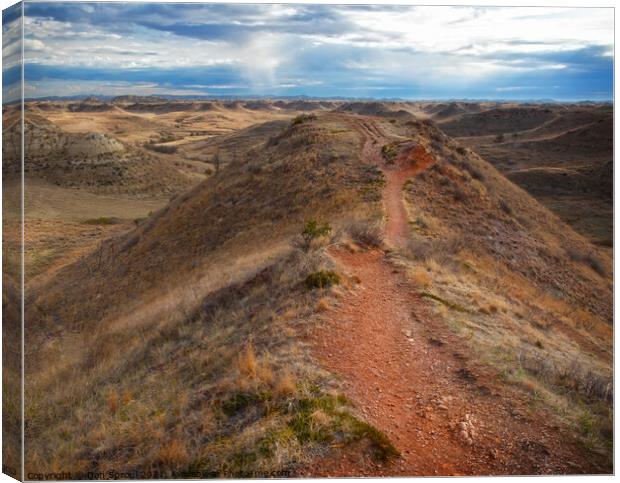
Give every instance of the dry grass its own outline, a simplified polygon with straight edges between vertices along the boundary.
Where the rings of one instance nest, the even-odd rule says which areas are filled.
[[[611,297],[608,275],[580,253],[595,253],[597,257],[603,257],[599,251],[584,244],[583,240],[523,193],[510,186],[486,165],[468,155],[468,166],[484,174],[476,181],[482,188],[474,187],[471,178],[457,163],[447,169],[440,161],[422,177],[415,177],[404,189],[413,229],[411,244],[393,257],[394,262],[400,264],[440,318],[468,343],[479,359],[496,368],[504,381],[522,389],[536,404],[540,404],[589,447],[609,456],[611,438],[609,430],[612,336],[609,321]],[[465,191],[464,196],[477,201],[469,208],[457,207],[453,197],[455,186]],[[580,246],[576,256],[565,252],[565,247]],[[433,219],[432,230],[425,219]],[[511,209],[502,208],[502,199]],[[578,279],[588,281],[585,286]]]
[[[345,231],[356,244],[363,247],[378,248],[382,247],[384,243],[383,236],[383,230],[381,224],[378,222],[364,221],[359,221],[349,224],[345,229]]]
[[[115,468],[152,468],[162,475],[189,475],[194,470],[210,476],[270,476],[291,474],[318,455],[351,441],[369,439],[379,458],[390,458],[394,450],[383,435],[351,415],[348,402],[333,395],[334,381],[312,363],[298,336],[312,323],[315,312],[330,304],[326,296],[303,287],[309,274],[333,269],[320,244],[309,250],[290,250],[291,226],[299,234],[300,225],[274,224],[267,218],[278,214],[273,204],[265,204],[262,216],[253,210],[263,202],[248,192],[247,180],[257,181],[256,173],[245,177],[246,168],[241,164],[229,179],[237,180],[239,191],[227,191],[222,180],[213,186],[231,196],[243,196],[243,203],[234,205],[245,221],[225,209],[230,219],[239,221],[238,236],[232,238],[230,225],[224,239],[216,225],[203,217],[209,212],[199,190],[175,199],[169,207],[144,222],[112,251],[126,260],[147,264],[137,270],[109,258],[108,248],[64,272],[45,293],[39,324],[51,324],[54,302],[70,298],[65,290],[76,290],[79,277],[66,286],[68,272],[90,274],[80,293],[93,289],[101,292],[99,299],[74,305],[79,310],[63,311],[61,318],[70,329],[60,334],[31,361],[26,405],[31,411],[27,467],[35,471],[46,471],[61,462],[77,471],[104,471]],[[333,192],[319,194],[313,203],[300,196],[293,206],[320,207],[313,216],[337,221],[347,206],[367,216],[371,206],[360,200],[356,187],[342,191],[334,185]],[[200,278],[186,275],[181,285],[173,276],[167,282],[178,285],[168,291],[154,273],[140,278],[145,269],[168,270],[151,264],[176,264],[177,269],[201,271]],[[187,250],[173,247],[185,238],[186,247],[217,251],[217,256],[205,257],[199,266]],[[140,245],[150,238],[159,243],[169,238],[163,263],[154,248]],[[211,227],[208,231],[192,224],[169,226],[167,220],[200,220]],[[85,313],[100,313],[107,312],[104,324],[89,318],[89,326],[83,326]],[[258,234],[270,250],[248,253],[247,246],[254,246]],[[303,132],[281,139],[279,144],[296,143],[295,138],[305,139]],[[133,280],[134,301],[120,288]],[[347,165],[339,176],[357,173],[357,164]],[[282,199],[282,213],[291,210],[291,199]],[[59,388],[57,380],[71,380],[70,390]],[[210,194],[206,202],[220,205],[221,198]],[[366,169],[359,170],[360,183],[365,183]],[[70,427],[84,428],[80,434],[67,431]],[[284,184],[275,191],[282,193],[292,188]],[[102,285],[113,277],[118,286]],[[292,172],[290,180],[304,179]],[[208,232],[211,241],[199,241]],[[270,237],[284,242],[273,245]],[[101,270],[91,270],[96,261]]]
[[[211,477],[288,476],[320,454],[362,437],[372,441],[379,459],[395,457],[395,451],[385,436],[351,415],[348,401],[334,394],[335,382],[314,364],[299,336],[310,328],[316,311],[325,310],[339,291],[307,290],[303,284],[310,274],[333,269],[322,250],[334,237],[314,237],[308,249],[289,251],[289,244],[306,219],[328,220],[351,248],[381,246],[376,227],[366,224],[345,228],[357,216],[373,220],[382,178],[359,160],[360,138],[335,114],[291,126],[266,124],[201,147],[218,150],[226,160],[221,170],[196,189],[178,197],[127,234],[108,240],[102,248],[62,271],[37,294],[28,330],[34,348],[28,359],[27,416],[27,469],[40,472],[71,466],[74,471],[104,471],[115,468],[151,468],[163,476],[191,477],[194,470]],[[611,350],[605,323],[609,310],[607,287],[591,264],[563,258],[557,248],[564,246],[563,226],[512,188],[474,157],[467,173],[480,172],[476,180],[459,168],[439,165],[407,185],[404,194],[415,211],[413,243],[399,256],[422,290],[439,315],[509,381],[546,398],[548,407],[567,409],[559,416],[591,438],[604,437]],[[454,193],[461,192],[468,203],[454,203]],[[510,204],[511,214],[500,208],[499,198]],[[587,289],[581,292],[574,282],[581,276]],[[186,145],[177,152],[202,152]],[[258,243],[265,250],[251,252]]]
[[[576,308],[565,301],[539,291],[522,277],[516,280],[514,275],[480,258],[479,264],[470,261],[465,265],[450,264],[431,271],[405,261],[410,279],[414,282],[421,272],[423,282],[427,275],[433,286],[433,298],[442,302],[433,305],[437,314],[470,344],[482,360],[497,368],[506,382],[514,384],[544,403],[557,415],[559,421],[575,429],[575,434],[591,447],[604,452],[609,450],[610,437],[608,420],[611,409],[611,385],[609,333],[607,324],[583,308]],[[579,428],[585,409],[592,427],[586,436]],[[450,307],[463,307],[456,311]]]
[[[94,314],[100,317],[119,315],[119,311],[127,311],[136,299],[141,303],[146,292],[151,290],[153,298],[186,282],[189,275],[199,273],[218,259],[223,264],[225,258],[240,256],[259,240],[261,246],[270,247],[278,243],[285,243],[301,231],[299,225],[310,218],[332,221],[351,216],[357,211],[367,209],[359,189],[375,176],[357,158],[358,136],[349,130],[335,135],[330,134],[330,127],[344,125],[339,117],[313,121],[296,126],[289,132],[285,130],[277,144],[260,150],[247,152],[234,163],[223,167],[221,171],[193,190],[175,198],[166,208],[155,213],[129,234],[110,240],[102,246],[100,256],[93,254],[60,273],[40,297],[37,303],[48,313],[58,314],[65,322],[91,320]],[[330,173],[330,183],[319,186],[311,180],[323,179],[326,168]],[[84,297],[84,293],[97,293],[99,297]],[[252,172],[255,168],[262,172],[258,175]],[[243,134],[238,134],[239,141],[243,141]],[[107,283],[114,278],[115,284]]]
[[[258,365],[253,345],[252,343],[249,343],[241,353],[239,356],[237,365],[240,373],[244,375],[253,379],[256,378]]]
[[[325,312],[331,308],[331,304],[329,298],[325,297],[320,297],[322,298],[319,298],[315,306],[315,310],[318,312]]]
[[[285,370],[278,379],[277,383],[275,387],[276,394],[283,396],[289,396],[294,394],[296,390],[297,386],[296,379],[294,375],[289,371]]]
[[[189,461],[189,455],[185,443],[176,439],[170,441],[163,444],[158,450],[157,459],[163,466],[175,469],[186,467]]]
[[[333,389],[325,374],[313,365],[296,335],[311,319],[317,299],[300,285],[309,269],[329,263],[317,253],[294,252],[246,282],[231,285],[209,296],[197,311],[179,313],[176,317],[136,332],[136,327],[117,328],[106,336],[113,342],[103,348],[79,343],[73,353],[56,354],[57,362],[45,372],[39,371],[28,388],[28,406],[37,408],[32,414],[28,434],[30,442],[26,466],[32,471],[50,470],[52,461],[61,461],[77,470],[105,471],[112,468],[156,468],[162,475],[185,474],[192,470],[215,476],[261,476],[290,474],[300,465],[307,464],[317,451],[327,451],[328,444],[378,437],[350,415],[347,402],[330,395]],[[75,384],[70,389],[57,387],[55,380],[70,375]],[[56,438],[70,427],[80,427],[84,430],[60,441]],[[117,447],[133,448],[124,452],[115,451]],[[93,448],[85,454],[81,448]],[[46,393],[44,400],[35,396]],[[196,433],[195,428],[209,428]]]
[[[113,390],[110,390],[106,399],[106,401],[107,407],[110,412],[110,413],[114,414],[118,411],[120,403],[120,401],[119,396],[117,392]]]
[[[407,277],[417,286],[421,288],[426,288],[430,286],[432,282],[432,279],[428,272],[425,268],[419,266],[408,269],[407,273]]]

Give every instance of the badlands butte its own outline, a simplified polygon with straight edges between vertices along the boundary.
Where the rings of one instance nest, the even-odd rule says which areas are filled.
[[[109,101],[30,101],[25,109],[25,304],[26,310],[25,473],[68,472],[74,475],[115,471],[165,477],[205,477],[559,474],[612,473],[613,173],[612,105],[591,103],[361,102],[302,100],[192,101],[152,97],[123,96]],[[20,112],[10,104],[3,109],[4,243],[5,387],[19,387],[19,362],[9,349],[19,343],[19,274]],[[19,429],[19,403],[7,400],[4,424]],[[18,446],[5,437],[4,460],[18,468]]]

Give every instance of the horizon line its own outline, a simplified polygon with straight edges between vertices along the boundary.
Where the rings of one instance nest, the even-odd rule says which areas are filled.
[[[123,97],[136,97],[169,100],[197,101],[256,100],[295,100],[318,101],[369,101],[392,102],[436,102],[440,101],[459,102],[526,102],[549,103],[578,103],[582,102],[603,103],[614,103],[614,97],[596,99],[592,98],[555,98],[537,97],[525,98],[493,97],[380,97],[315,96],[302,94],[291,95],[232,94],[227,96],[204,94],[120,94],[116,95],[91,93],[66,96],[51,96],[29,97],[23,98],[24,102],[65,101],[65,102],[85,100],[89,98],[94,98],[103,102]],[[21,102],[21,98],[2,102],[3,106]]]

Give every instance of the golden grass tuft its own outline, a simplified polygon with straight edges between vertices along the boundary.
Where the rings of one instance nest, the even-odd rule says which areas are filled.
[[[441,270],[441,265],[433,258],[431,257],[425,260],[425,265],[427,269],[431,272],[435,273],[439,273]]]
[[[110,390],[107,395],[106,399],[106,403],[109,410],[114,415],[118,410],[121,404],[121,400],[117,391],[115,390]]]
[[[294,375],[290,371],[285,371],[278,379],[275,388],[275,392],[278,396],[285,397],[292,395],[296,392],[296,380]]]
[[[415,284],[420,287],[426,288],[430,286],[432,282],[431,276],[429,274],[424,268],[420,267],[413,267],[408,270],[407,275],[410,280]]]
[[[316,409],[318,410],[314,411],[311,415],[313,422],[317,424],[320,427],[324,427],[328,425],[331,421],[331,419],[329,415],[325,413],[322,409]]]
[[[328,298],[324,297],[321,297],[317,302],[315,306],[315,310],[318,312],[324,312],[330,309],[331,305]]]
[[[212,411],[208,409],[204,414],[202,418],[201,425],[202,432],[206,434],[210,433],[214,431],[217,425],[217,421]]]
[[[187,465],[189,461],[189,454],[185,445],[183,442],[177,439],[174,439],[169,441],[160,447],[157,453],[157,459],[164,465],[171,468],[178,468]]]
[[[343,241],[342,245],[348,252],[352,253],[356,253],[360,251],[360,248],[355,242],[351,241]]]
[[[499,309],[498,309],[497,305],[490,303],[492,304],[486,304],[482,306],[479,308],[479,312],[480,312],[486,315],[489,315],[497,313]]]
[[[258,365],[254,348],[252,342],[246,345],[244,350],[239,354],[237,363],[240,373],[251,378],[256,378],[257,368]]]
[[[266,361],[262,361],[257,364],[256,370],[256,377],[257,381],[266,385],[271,386],[274,382],[275,378],[274,373],[269,363],[265,362]]]

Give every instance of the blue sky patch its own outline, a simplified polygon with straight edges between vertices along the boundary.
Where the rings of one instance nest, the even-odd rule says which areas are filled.
[[[243,95],[429,99],[464,98],[507,99],[610,100],[613,94],[613,9],[596,8],[452,7],[293,5],[101,3],[36,3],[24,6],[26,97],[89,95],[147,94],[237,96]],[[3,16],[3,33],[14,32],[21,18],[6,10]],[[5,53],[4,81],[15,81],[14,68]],[[4,52],[17,51],[9,40]]]

